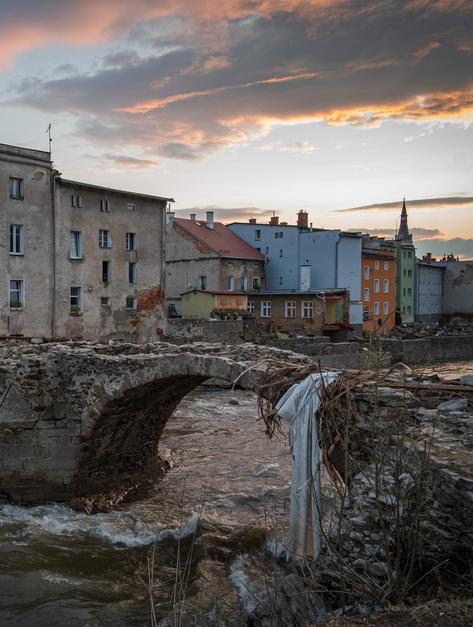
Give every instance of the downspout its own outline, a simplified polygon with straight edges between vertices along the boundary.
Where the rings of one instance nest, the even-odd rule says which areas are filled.
[[[56,338],[56,300],[57,280],[56,276],[57,268],[57,253],[56,249],[57,241],[57,235],[56,230],[57,226],[56,205],[56,173],[51,164],[50,177],[51,175],[51,196],[52,218],[52,301],[51,324],[51,336],[54,341]]]
[[[338,237],[336,244],[335,267],[335,276],[334,287],[336,288],[340,287],[338,285],[338,276],[339,256],[338,247],[341,241],[341,236],[339,232]]]

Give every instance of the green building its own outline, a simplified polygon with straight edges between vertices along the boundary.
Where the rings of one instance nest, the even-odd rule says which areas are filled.
[[[412,235],[409,231],[405,198],[402,205],[401,220],[398,232],[395,238],[396,252],[396,318],[398,324],[405,324],[414,322],[415,318],[415,282],[416,260],[415,248],[413,244]]]

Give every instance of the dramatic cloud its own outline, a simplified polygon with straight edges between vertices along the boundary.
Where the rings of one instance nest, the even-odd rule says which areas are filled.
[[[98,158],[99,161],[107,163],[110,167],[112,169],[123,171],[133,169],[141,170],[146,169],[153,169],[160,166],[159,161],[137,158],[124,155],[105,153]]]
[[[451,238],[453,239],[440,239],[436,240],[428,239],[429,240],[423,239],[415,240],[416,252],[418,257],[421,257],[429,252],[433,254],[434,257],[440,258],[445,255],[452,254],[461,258],[473,260],[473,239]]]
[[[410,230],[414,237],[426,240],[441,239],[445,234],[438,229],[432,229],[421,227],[415,227]],[[352,232],[360,232],[367,233],[381,237],[392,238],[396,233],[396,229],[382,228],[377,227],[373,228],[353,228],[348,230]]]
[[[438,209],[459,208],[473,205],[473,196],[463,195],[449,196],[436,198],[416,199],[406,201],[409,210],[414,209]],[[401,207],[402,201],[395,201],[386,203],[379,203],[337,210],[340,212],[359,212],[374,211],[378,212],[387,211],[399,211]]]
[[[113,41],[117,47],[114,51],[107,50],[98,69],[45,80],[33,77],[17,84],[15,102],[47,111],[72,113],[78,118],[78,132],[92,143],[113,145],[115,151],[132,144],[147,155],[187,160],[202,159],[226,147],[243,144],[267,133],[271,126],[320,121],[335,125],[346,124],[372,126],[389,119],[418,121],[473,120],[473,78],[471,46],[473,23],[473,3],[459,0],[372,0],[227,0],[217,3],[212,0],[135,0],[132,5],[125,0],[16,2],[4,0],[0,11],[7,19],[0,21],[0,63],[12,62],[15,53],[54,42],[76,45]],[[311,145],[301,141],[299,147],[287,145],[287,151],[311,152]]]

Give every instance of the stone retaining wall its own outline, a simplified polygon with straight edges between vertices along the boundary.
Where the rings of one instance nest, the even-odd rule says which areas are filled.
[[[421,364],[426,365],[440,361],[473,360],[473,335],[457,336],[441,336],[402,340],[396,339],[381,339],[380,342],[384,351],[391,352],[393,363],[400,361],[410,365]]]

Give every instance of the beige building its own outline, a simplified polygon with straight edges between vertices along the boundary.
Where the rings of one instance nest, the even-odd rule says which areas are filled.
[[[222,223],[214,221],[213,212],[207,212],[206,220],[197,220],[193,213],[189,219],[176,218],[172,213],[167,214],[166,239],[166,299],[169,315],[182,313],[182,294],[190,290],[242,292],[247,293],[258,292],[264,288],[265,256],[245,242]]]
[[[76,338],[92,339],[121,337],[142,341],[155,340],[163,326],[164,310],[163,278],[164,264],[164,217],[167,205],[172,199],[122,191],[63,179],[52,169],[49,153],[0,145],[0,260],[5,270],[0,292],[0,335],[35,336],[63,339]]]

